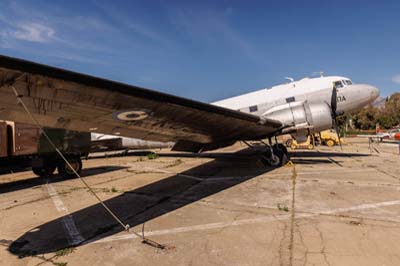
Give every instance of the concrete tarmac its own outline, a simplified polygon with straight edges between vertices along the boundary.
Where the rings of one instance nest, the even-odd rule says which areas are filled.
[[[293,163],[280,168],[263,167],[257,154],[239,143],[231,147],[197,156],[160,149],[158,158],[150,159],[143,153],[134,152],[127,156],[106,156],[99,154],[84,162],[83,177],[104,201],[132,230],[165,247],[160,249],[144,243],[136,234],[126,232],[104,209],[77,178],[63,179],[57,175],[46,179],[38,178],[25,169],[0,176],[0,265],[230,265],[387,265],[400,266],[400,157],[397,143],[383,143],[369,147],[367,139],[348,139],[342,150],[338,147],[317,147],[314,151],[302,150],[290,151]]]

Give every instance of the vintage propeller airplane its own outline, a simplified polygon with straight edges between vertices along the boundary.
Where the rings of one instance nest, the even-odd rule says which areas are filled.
[[[379,91],[376,87],[366,84],[353,84],[350,79],[338,76],[323,76],[303,79],[264,89],[209,104],[108,80],[5,56],[0,56],[0,119],[28,123],[32,123],[31,119],[16,99],[21,99],[42,126],[87,132],[96,132],[156,141],[174,142],[173,151],[200,152],[228,146],[239,140],[251,140],[256,141],[268,138],[270,143],[264,143],[268,148],[263,156],[270,165],[276,166],[285,164],[288,159],[286,148],[277,142],[275,137],[282,134],[290,134],[297,139],[304,139],[311,133],[335,127],[337,116],[363,107],[376,99],[379,95]]]

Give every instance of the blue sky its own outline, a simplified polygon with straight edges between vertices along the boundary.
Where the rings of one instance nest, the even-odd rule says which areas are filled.
[[[183,1],[102,1],[98,0],[76,1],[10,1],[4,0],[0,12],[0,53],[153,89],[207,102],[282,83],[287,75],[298,79],[322,70],[328,75],[341,75],[351,77],[353,81],[373,84],[381,89],[381,95],[386,96],[400,90],[400,1]]]

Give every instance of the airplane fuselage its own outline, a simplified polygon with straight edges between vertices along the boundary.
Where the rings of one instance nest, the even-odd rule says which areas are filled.
[[[276,134],[290,134],[295,138],[300,140],[306,138],[310,133],[317,132],[334,127],[335,123],[334,121],[336,116],[350,112],[359,109],[372,102],[379,96],[379,90],[373,86],[366,84],[353,84],[350,79],[338,76],[327,76],[329,77],[307,78],[276,86],[269,89],[263,89],[212,103],[220,106],[255,115],[260,117],[262,124],[264,118],[275,120],[282,123],[282,130]]]
[[[328,77],[306,78],[293,82],[275,86],[271,88],[266,88],[245,94],[215,102],[212,104],[260,116],[269,110],[274,107],[293,102],[306,101],[310,104],[325,102],[329,104],[331,100],[333,86],[336,82],[337,94],[337,113],[347,113],[361,108],[374,101],[379,95],[379,91],[376,87],[366,84],[352,84],[349,78],[337,76],[326,76]]]

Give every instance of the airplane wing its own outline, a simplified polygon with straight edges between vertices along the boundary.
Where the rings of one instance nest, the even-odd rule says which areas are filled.
[[[270,136],[281,127],[281,122],[269,120],[262,124],[259,117],[249,114],[167,94],[100,78],[0,55],[0,119],[28,123],[32,123],[31,119],[18,103],[14,90],[15,89],[30,111],[43,127],[61,128],[86,132],[95,132],[165,142],[170,141],[175,143],[174,150],[190,151],[195,152],[213,149],[229,145],[238,140],[254,140]]]

